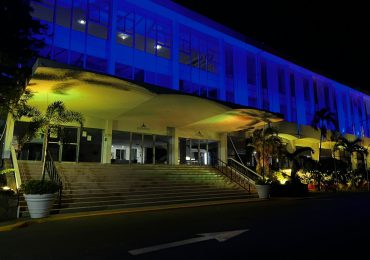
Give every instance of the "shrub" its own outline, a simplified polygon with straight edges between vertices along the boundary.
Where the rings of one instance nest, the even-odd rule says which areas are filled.
[[[24,193],[25,194],[51,194],[56,193],[59,189],[60,188],[58,184],[52,181],[48,180],[32,180],[22,184],[21,189]]]

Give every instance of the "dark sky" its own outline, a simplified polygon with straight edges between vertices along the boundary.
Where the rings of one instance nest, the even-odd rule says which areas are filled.
[[[306,0],[230,0],[226,1],[204,0],[175,0],[175,2],[206,16],[250,38],[259,42],[290,60],[342,83],[358,88],[370,91],[370,11],[365,5],[366,1],[360,1],[354,0],[350,1]],[[245,3],[246,7],[242,7],[241,3]]]

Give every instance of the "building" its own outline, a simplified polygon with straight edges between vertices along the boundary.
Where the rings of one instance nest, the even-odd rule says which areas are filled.
[[[366,145],[370,134],[370,97],[355,89],[332,80],[266,51],[250,43],[240,35],[210,20],[169,1],[160,0],[43,0],[31,3],[34,9],[33,16],[48,25],[48,33],[44,35],[47,45],[40,54],[48,60],[39,60],[29,86],[36,94],[30,103],[42,109],[51,101],[63,100],[69,108],[83,113],[87,119],[83,129],[73,126],[65,127],[50,143],[54,158],[60,161],[90,161],[106,163],[173,164],[183,163],[210,164],[211,154],[225,160],[228,156],[228,136],[238,133],[245,137],[251,127],[262,127],[268,120],[280,128],[280,135],[293,150],[298,146],[309,146],[318,150],[319,134],[309,126],[316,110],[326,107],[337,115],[340,133],[363,138]],[[23,148],[21,159],[36,160],[41,159],[42,138],[37,138]],[[14,128],[9,128],[5,148],[12,142],[11,136],[18,136],[28,122],[16,122]],[[323,147],[329,150],[333,144],[328,142]]]

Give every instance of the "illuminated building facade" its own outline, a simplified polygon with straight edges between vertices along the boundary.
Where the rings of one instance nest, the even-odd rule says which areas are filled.
[[[90,135],[103,136],[103,141],[95,145],[101,146],[102,152],[95,161],[109,162],[109,157],[115,160],[146,163],[180,163],[192,157],[184,151],[189,147],[198,151],[197,161],[200,161],[200,151],[208,151],[214,142],[218,143],[218,155],[223,158],[227,157],[223,136],[228,133],[242,129],[242,125],[252,126],[251,111],[272,111],[271,115],[282,114],[286,125],[281,124],[282,131],[296,138],[305,137],[317,137],[309,126],[316,110],[326,107],[337,115],[340,133],[362,137],[370,135],[370,96],[277,56],[249,43],[240,35],[222,26],[169,1],[160,0],[44,0],[39,2],[31,2],[34,9],[33,16],[48,25],[48,32],[44,36],[47,45],[41,52],[42,57],[86,71],[112,76],[113,81],[117,78],[140,85],[156,86],[178,93],[190,94],[187,100],[179,101],[191,105],[197,103],[195,96],[216,101],[213,108],[208,108],[200,104],[191,111],[185,105],[177,107],[182,113],[171,113],[172,120],[163,120],[163,126],[156,125],[160,119],[153,121],[148,118],[140,118],[140,111],[145,112],[145,108],[141,110],[136,107],[147,99],[135,96],[137,103],[127,108],[126,118],[110,116],[104,121],[103,115],[97,116],[99,123],[92,123],[94,118],[93,113],[85,110],[87,117],[87,127],[91,128]],[[226,118],[222,125],[215,116],[221,114],[230,116],[231,110],[217,111],[219,102],[223,104],[233,104],[241,109],[246,109],[249,118],[231,127],[226,127]],[[77,153],[85,149],[88,151],[90,146],[82,147],[90,131],[78,130],[78,136],[69,142],[71,151]],[[173,118],[198,114],[203,109],[213,109],[217,112],[193,118],[183,126]],[[133,145],[139,144],[143,152],[145,144],[151,144],[152,152],[145,157],[139,148],[134,152],[142,155],[133,155]],[[161,97],[146,106],[152,109],[171,102]],[[167,159],[159,159],[158,154],[161,145],[166,146]],[[110,97],[114,100],[121,95],[112,92]],[[102,107],[110,102],[106,100],[96,105]],[[166,116],[163,111],[157,115],[162,119]],[[111,110],[116,111],[121,101],[117,100],[117,106]],[[108,153],[110,145],[115,149]],[[127,102],[123,94],[122,103]],[[64,160],[63,155],[59,154],[59,159]],[[132,146],[129,150],[122,148]],[[99,97],[105,96],[103,91]],[[58,74],[61,70],[52,72]],[[176,135],[176,141],[171,140]],[[143,131],[149,135],[139,133]]]

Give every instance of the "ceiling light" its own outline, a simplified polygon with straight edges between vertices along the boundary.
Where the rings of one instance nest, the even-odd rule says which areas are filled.
[[[86,20],[84,19],[78,19],[77,22],[82,25],[85,25],[86,24]]]
[[[158,50],[159,50],[163,47],[161,45],[157,44],[155,48]]]
[[[121,32],[120,32],[116,35],[123,40],[127,39],[129,36],[128,34]]]

